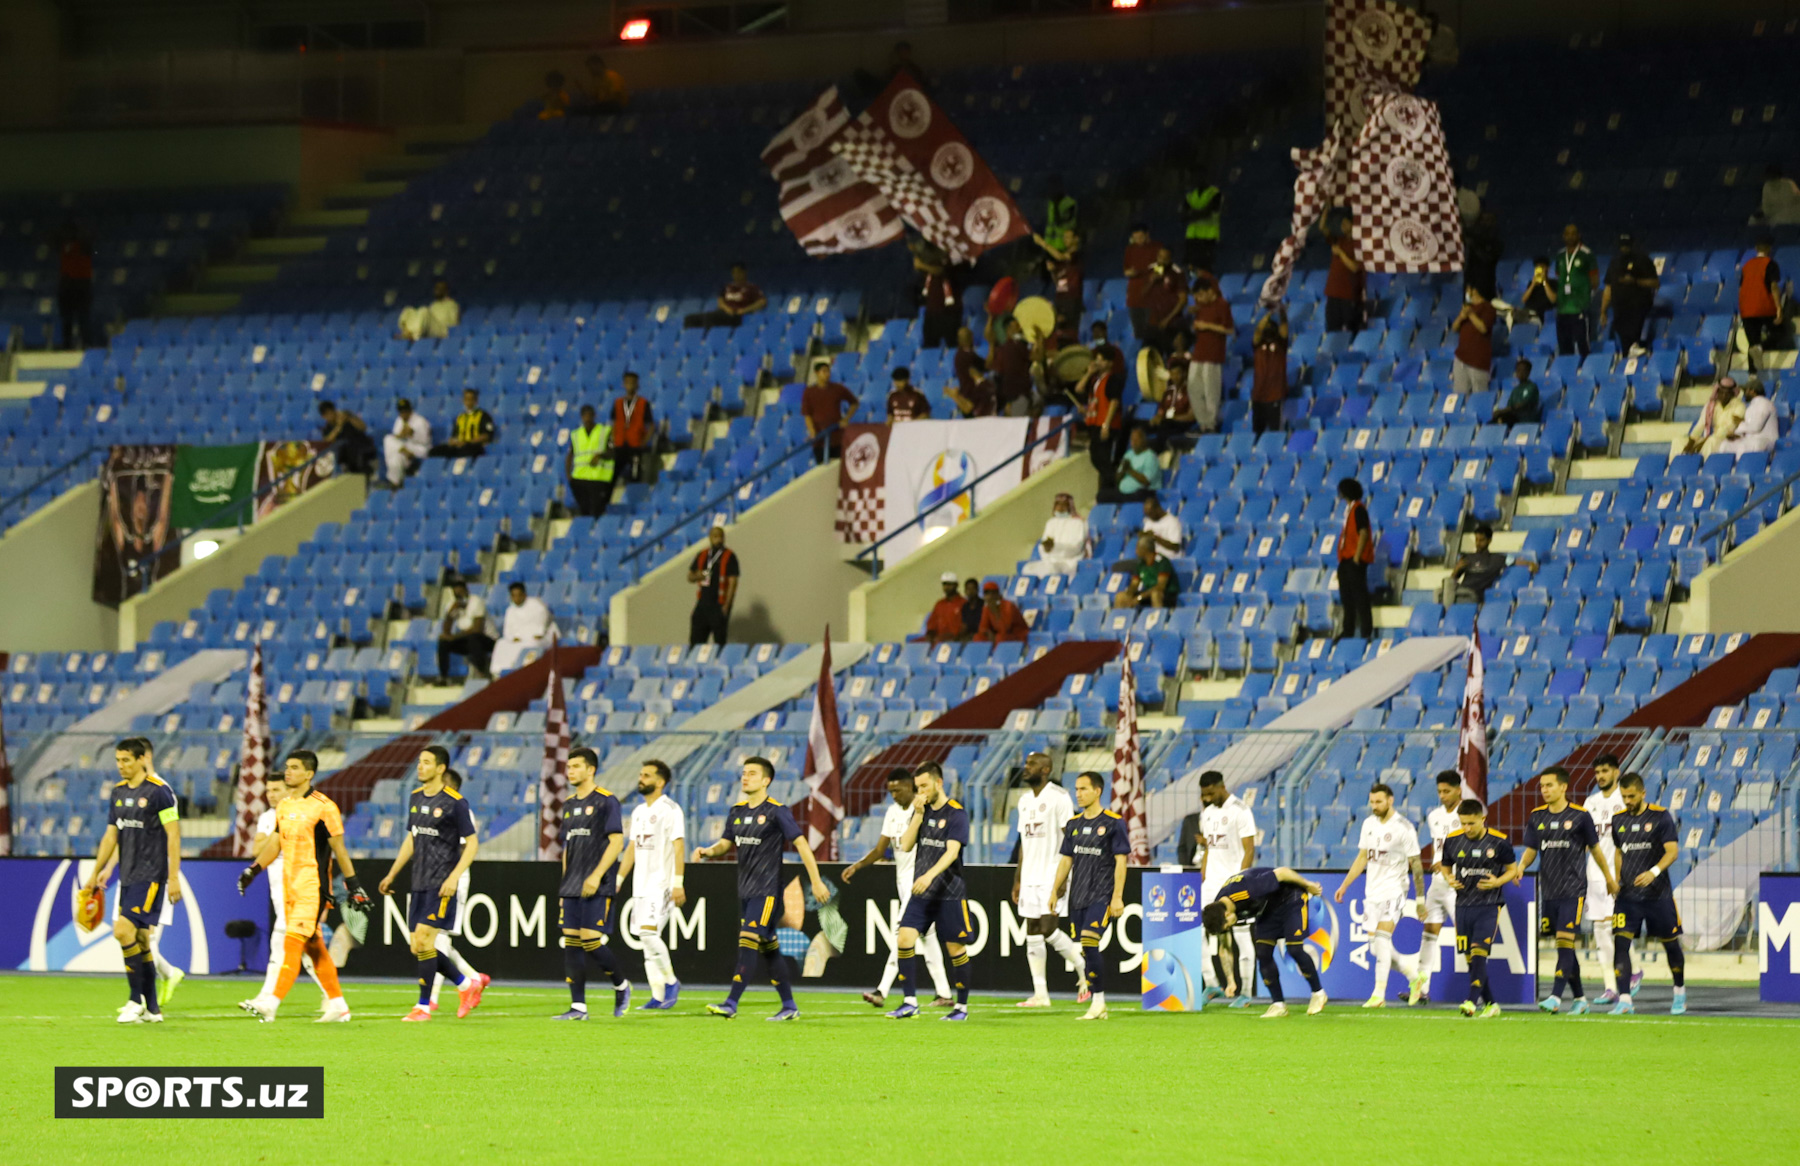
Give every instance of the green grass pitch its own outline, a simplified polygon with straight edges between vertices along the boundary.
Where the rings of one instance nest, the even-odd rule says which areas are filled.
[[[592,994],[598,1015],[584,1026],[547,1021],[567,1004],[562,991],[496,985],[468,1020],[444,1014],[424,1025],[399,1024],[413,993],[399,982],[346,984],[356,1020],[346,1025],[310,1024],[317,991],[302,982],[276,1025],[261,1025],[234,1008],[252,984],[194,979],[183,985],[162,1027],[115,1025],[123,986],[115,978],[0,975],[0,1163],[136,1166],[213,1164],[739,1162],[914,1163],[1086,1162],[1441,1163],[1460,1157],[1581,1163],[1786,1163],[1800,1157],[1800,1115],[1792,1085],[1800,1060],[1800,1020],[1709,1017],[1566,1018],[1514,1012],[1493,1021],[1465,1021],[1444,1008],[1366,1012],[1350,1004],[1264,1023],[1251,1011],[1145,1015],[1121,999],[1105,1024],[1077,1023],[1081,1008],[1064,999],[1048,1012],[1018,1012],[1009,1000],[978,998],[970,1023],[890,1022],[849,993],[802,993],[800,1023],[768,1025],[774,994],[754,989],[734,1022],[701,1013],[716,993],[685,992],[679,1012],[610,1019],[607,990]],[[51,1116],[53,1067],[156,1065],[324,1065],[326,1117],[321,1121],[56,1120]]]

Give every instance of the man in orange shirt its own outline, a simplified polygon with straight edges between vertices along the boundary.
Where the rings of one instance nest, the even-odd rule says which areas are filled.
[[[1029,629],[1023,614],[1017,605],[1002,596],[998,584],[990,581],[983,586],[984,606],[979,626],[974,636],[974,641],[995,644],[1006,642],[1024,642],[1027,638]]]
[[[944,572],[941,577],[943,597],[933,606],[926,622],[924,638],[933,643],[962,641],[967,635],[962,616],[963,600],[958,591],[958,578],[955,572]]]
[[[1781,269],[1772,256],[1773,241],[1766,236],[1756,240],[1756,255],[1743,263],[1740,275],[1739,310],[1743,331],[1750,350],[1749,368],[1754,371],[1759,367],[1765,337],[1782,320]]]
[[[614,400],[611,439],[616,465],[623,473],[626,481],[642,481],[646,475],[645,456],[652,449],[656,431],[649,402],[639,395],[639,378],[636,372],[625,372],[622,377],[624,395]]]
[[[341,866],[353,905],[367,912],[371,902],[359,882],[344,843],[342,818],[337,804],[311,786],[319,763],[314,753],[298,749],[287,756],[284,775],[287,796],[276,809],[276,831],[265,840],[237,881],[241,895],[259,874],[279,856],[283,864],[286,941],[282,965],[272,996],[258,996],[242,1002],[239,1006],[264,1022],[274,1022],[280,1004],[297,979],[303,955],[312,959],[314,971],[328,998],[320,1023],[349,1021],[350,1011],[342,993],[331,956],[318,934],[318,924],[329,901],[333,858]]]

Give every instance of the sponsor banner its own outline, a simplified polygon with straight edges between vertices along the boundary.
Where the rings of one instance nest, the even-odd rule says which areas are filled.
[[[248,500],[254,490],[260,443],[246,443],[237,445],[217,446],[182,445],[177,447],[173,470],[174,484],[170,523],[174,529],[191,530],[210,522],[216,526],[248,521],[251,515],[247,506],[224,515],[217,514],[222,508]]]
[[[1146,1010],[1183,1011],[1198,1007],[1205,958],[1200,920],[1202,880],[1197,871],[1172,874],[1147,873],[1144,877],[1142,1007]],[[1308,900],[1308,949],[1320,971],[1322,986],[1334,1001],[1361,1001],[1371,996],[1374,978],[1368,928],[1364,927],[1360,877],[1340,903],[1333,900],[1344,872],[1302,872],[1322,886],[1324,894]],[[1508,885],[1497,940],[1489,961],[1495,998],[1505,1004],[1533,1003],[1536,998],[1536,928],[1535,879],[1528,875],[1522,884]],[[1456,952],[1453,929],[1447,925],[1439,934],[1439,970],[1431,979],[1430,998],[1440,1003],[1462,1001],[1467,989],[1467,965]],[[1414,902],[1408,901],[1406,917],[1395,930],[1395,947],[1402,952],[1417,952],[1423,934]],[[1304,1001],[1308,987],[1280,946],[1276,955],[1286,999]],[[1389,998],[1407,986],[1397,970],[1389,978]]]
[[[172,530],[173,475],[177,447],[172,445],[113,446],[100,480],[102,494],[96,542],[93,601],[112,606],[148,589],[154,582],[179,567],[179,545],[166,546]]]
[[[75,924],[76,894],[92,870],[92,858],[9,858],[0,860],[0,968],[40,971],[124,972],[123,960],[109,924],[84,934]],[[249,895],[239,897],[234,882],[243,862],[188,859],[181,862],[182,903],[165,905],[158,941],[162,954],[178,966],[201,975],[236,969],[241,958],[253,958],[258,975],[267,958],[270,897],[260,883]],[[240,953],[240,941],[226,937],[225,926],[232,919],[250,919],[260,928],[259,937]],[[108,915],[116,910],[118,884],[115,877],[108,886]]]
[[[185,1067],[135,1068],[56,1067],[54,1076],[56,1118],[323,1118],[324,1069],[320,1067],[277,1068],[265,1067]]]
[[[317,457],[329,447],[329,443],[315,440],[263,441],[258,450],[254,487],[256,495],[255,518],[261,520],[289,501],[336,475],[336,456]]]
[[[1764,1002],[1800,1003],[1800,874],[1765,872],[1759,878],[1757,927],[1759,946],[1760,999]]]

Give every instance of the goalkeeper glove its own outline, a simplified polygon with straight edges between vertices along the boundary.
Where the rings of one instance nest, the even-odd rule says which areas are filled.
[[[372,901],[364,890],[357,876],[346,876],[345,882],[349,893],[349,900],[351,905],[362,911],[369,911],[372,907]]]
[[[262,868],[257,863],[252,863],[243,870],[237,880],[237,884],[240,895],[244,894],[260,873]]]

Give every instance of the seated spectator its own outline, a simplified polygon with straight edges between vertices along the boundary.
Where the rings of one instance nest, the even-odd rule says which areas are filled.
[[[322,441],[338,445],[337,457],[340,464],[347,472],[369,474],[373,469],[376,447],[363,419],[353,411],[338,408],[331,400],[320,402],[318,409],[322,422]]]
[[[1758,213],[1751,221],[1770,227],[1800,224],[1800,185],[1785,175],[1782,167],[1776,163],[1766,166]]]
[[[812,379],[803,392],[801,406],[808,437],[812,439],[816,464],[822,464],[829,459],[840,456],[842,447],[842,423],[858,409],[860,401],[846,386],[831,380],[831,361],[826,357],[814,362]]]
[[[1489,551],[1493,533],[1490,525],[1481,522],[1474,530],[1475,551],[1463,555],[1456,561],[1444,583],[1442,601],[1446,606],[1457,603],[1482,603],[1487,592],[1500,577],[1511,561],[1508,556]],[[1535,574],[1539,566],[1534,559],[1522,559],[1530,574]]]
[[[1690,453],[1698,452],[1704,456],[1719,452],[1724,442],[1733,435],[1746,416],[1746,407],[1734,379],[1728,376],[1719,380],[1711,397],[1689,431],[1684,451]]]
[[[1144,492],[1159,490],[1162,480],[1162,471],[1158,455],[1150,445],[1147,430],[1141,425],[1131,431],[1129,447],[1117,466],[1117,486],[1110,490],[1102,489],[1103,501],[1116,502],[1137,501]]]
[[[1471,286],[1465,288],[1466,301],[1450,326],[1459,336],[1452,363],[1451,391],[1465,395],[1486,391],[1490,380],[1495,327],[1497,315],[1494,305],[1477,289]]]
[[[966,634],[972,637],[979,626],[984,608],[979,581],[973,578],[964,580],[963,591],[963,618]]]
[[[954,374],[959,388],[966,396],[980,379],[987,374],[987,362],[975,348],[975,335],[972,329],[965,326],[959,326],[956,333],[956,349],[953,356]]]
[[[1492,416],[1495,423],[1511,425],[1516,424],[1538,424],[1542,418],[1541,400],[1538,388],[1531,379],[1531,365],[1528,359],[1521,357],[1515,361],[1515,384],[1510,390],[1505,404],[1494,409]]]
[[[570,99],[566,86],[566,77],[559,71],[551,71],[545,75],[544,83],[545,89],[540,110],[537,115],[539,120],[554,120],[566,117],[570,104]]]
[[[1157,494],[1149,493],[1144,496],[1141,532],[1154,540],[1158,552],[1167,555],[1180,555],[1184,543],[1184,529],[1178,517],[1164,509]]]
[[[1136,557],[1132,560],[1114,566],[1115,571],[1125,574],[1125,585],[1115,597],[1113,607],[1117,609],[1152,607],[1174,608],[1178,596],[1179,584],[1172,562],[1158,552],[1156,538],[1145,533],[1138,539]]]
[[[965,604],[958,591],[958,580],[955,572],[944,572],[940,580],[943,594],[928,614],[923,638],[933,643],[960,642],[968,639],[971,632],[965,622],[963,613]]]
[[[1042,577],[1054,574],[1073,574],[1078,563],[1087,555],[1088,528],[1086,522],[1077,512],[1071,494],[1058,493],[1053,502],[1053,513],[1046,522],[1039,544],[1039,557],[1022,567],[1022,573],[1027,576]]]
[[[448,677],[450,655],[461,655],[467,659],[472,674],[487,677],[495,642],[489,631],[485,603],[481,596],[471,594],[467,580],[458,578],[451,581],[450,588],[442,597],[436,652],[437,674],[440,678]]]
[[[610,438],[614,458],[626,481],[644,481],[651,477],[655,462],[654,451],[658,434],[652,408],[648,400],[639,394],[639,377],[636,372],[627,371],[622,374],[623,394],[614,400]]]
[[[747,268],[742,262],[736,262],[730,268],[730,281],[722,290],[716,301],[717,306],[713,310],[686,315],[684,327],[738,327],[742,322],[744,316],[763,310],[767,302],[763,292],[754,284],[749,282]]]
[[[911,383],[909,367],[897,366],[891,374],[892,386],[887,398],[887,420],[890,424],[929,419],[931,415],[930,401]]]
[[[429,422],[415,412],[409,399],[401,398],[396,403],[397,416],[392,429],[383,439],[383,449],[387,486],[398,489],[409,474],[415,471],[420,461],[428,455],[432,447]]]
[[[1251,403],[1253,430],[1256,434],[1282,430],[1282,409],[1287,397],[1288,327],[1285,314],[1279,317],[1271,313],[1263,317],[1256,326]]]
[[[528,596],[524,583],[515,581],[509,587],[510,604],[504,615],[499,641],[494,648],[491,660],[492,671],[497,675],[517,668],[527,652],[547,646],[556,628],[553,616],[541,599]]]
[[[1032,409],[1033,391],[1031,347],[1024,337],[1023,327],[1015,317],[1008,317],[1005,322],[1003,339],[992,346],[991,364],[1001,412],[1009,416],[1024,416]]]
[[[964,390],[956,383],[946,387],[946,395],[958,408],[961,417],[966,419],[997,416],[999,411],[997,388],[994,381],[984,373],[976,378],[968,389]]]
[[[1183,449],[1193,449],[1194,442],[1185,438],[1195,430],[1196,421],[1186,387],[1189,364],[1187,351],[1188,341],[1185,333],[1178,333],[1171,343],[1167,358],[1160,356],[1154,348],[1147,351],[1153,376],[1159,363],[1166,372],[1165,388],[1153,422],[1152,445],[1160,451],[1178,446]]]
[[[1721,451],[1737,455],[1752,452],[1765,452],[1773,449],[1778,435],[1778,418],[1759,378],[1750,377],[1744,387],[1744,417],[1720,445]]]
[[[979,624],[973,638],[975,642],[993,644],[1008,642],[1022,642],[1027,639],[1029,627],[1019,607],[1009,599],[1004,598],[997,583],[989,582],[982,587],[983,607]]]
[[[496,436],[496,427],[490,414],[479,406],[479,395],[477,389],[465,388],[462,393],[463,411],[454,419],[451,440],[432,446],[429,456],[440,457],[479,457]]]
[[[425,338],[444,340],[460,322],[460,305],[451,297],[446,280],[437,280],[433,286],[433,301],[428,305],[401,309],[398,336],[410,342]]]
[[[629,94],[622,76],[615,70],[608,68],[601,56],[594,54],[586,58],[585,65],[587,80],[582,107],[579,112],[600,114],[624,112],[629,100]]]

